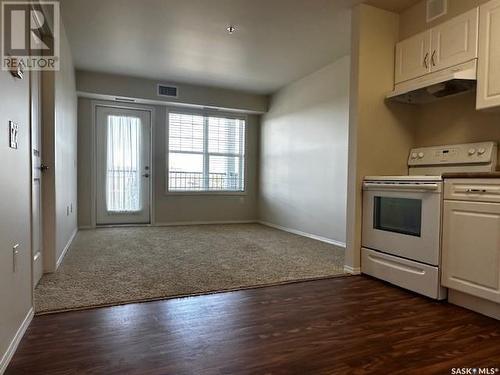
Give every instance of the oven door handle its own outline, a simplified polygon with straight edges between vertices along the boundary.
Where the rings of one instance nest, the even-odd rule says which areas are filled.
[[[383,183],[363,182],[363,188],[370,190],[382,189],[387,190],[406,190],[433,191],[437,191],[439,188],[439,184],[436,183],[432,184],[413,184],[411,183],[399,184]]]

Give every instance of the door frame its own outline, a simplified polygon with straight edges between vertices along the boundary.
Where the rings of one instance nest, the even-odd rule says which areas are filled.
[[[99,225],[99,227],[114,226],[150,226],[155,224],[155,200],[154,196],[156,176],[156,170],[154,154],[155,146],[154,147],[155,133],[155,107],[133,103],[129,104],[127,103],[97,100],[92,100],[91,103],[92,120],[91,125],[91,174],[91,189],[90,193],[91,197],[91,205],[90,209],[91,223],[91,228],[97,228],[97,221],[96,217],[97,209],[97,159],[96,155],[97,147],[96,141],[97,129],[97,108],[102,107],[143,111],[149,112],[150,116],[150,140],[149,165],[151,166],[150,173],[149,195],[150,215],[150,220],[149,224],[121,224]]]
[[[34,141],[33,137],[34,123],[33,118],[34,84],[34,74],[37,80],[36,87],[38,91],[37,98],[38,102],[37,105],[38,109],[37,118],[38,133],[40,168],[43,164],[44,135],[43,116],[43,105],[42,100],[43,96],[42,79],[42,72],[38,71],[34,73],[30,71],[29,78],[29,86],[30,100],[29,104],[30,120],[30,135],[29,137],[30,163],[30,237],[31,245],[30,252],[31,280],[32,291],[36,288],[35,281],[35,269],[34,265],[35,261],[33,250],[35,245],[33,238],[35,229],[33,225],[34,193],[33,195],[34,181],[34,165],[35,161],[33,153],[33,145]],[[44,218],[43,170],[40,169],[39,174],[39,227],[39,242],[41,247],[39,255],[41,258],[41,277],[46,271],[44,264],[46,255],[46,248],[44,238],[45,237],[43,224]]]

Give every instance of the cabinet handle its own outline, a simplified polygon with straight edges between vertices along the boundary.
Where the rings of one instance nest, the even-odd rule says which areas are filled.
[[[431,58],[431,62],[433,66],[437,65],[435,63],[435,57],[436,51],[435,49],[432,53]]]
[[[425,55],[424,60],[424,65],[427,70],[428,68],[428,62],[427,62],[429,55],[428,51]]]
[[[466,189],[466,192],[469,193],[485,193],[488,191],[485,189],[477,189],[470,188]]]

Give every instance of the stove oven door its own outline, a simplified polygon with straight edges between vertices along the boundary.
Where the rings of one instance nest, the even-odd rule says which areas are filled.
[[[363,247],[379,251],[412,260],[435,266],[439,265],[440,257],[441,200],[442,182],[422,183],[399,183],[365,182],[363,188],[363,216],[362,243]]]

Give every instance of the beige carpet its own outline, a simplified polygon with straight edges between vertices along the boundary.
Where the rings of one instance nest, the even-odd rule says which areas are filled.
[[[237,225],[215,225],[160,227],[131,227],[84,230],[79,232],[58,271],[44,276],[35,291],[35,308],[37,313],[41,313],[172,297],[311,279],[343,275],[344,250],[338,247],[257,224]]]

